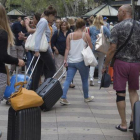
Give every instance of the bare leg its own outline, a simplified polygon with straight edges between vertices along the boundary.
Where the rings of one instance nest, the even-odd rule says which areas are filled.
[[[126,116],[126,112],[125,111],[126,105],[125,101],[119,101],[118,103],[117,101],[117,106],[119,114],[121,118],[121,127],[125,129],[127,128]],[[117,95],[125,97],[126,95],[127,94],[121,93],[117,93]]]
[[[129,94],[131,106],[132,112],[131,117],[131,121],[133,121],[133,109],[135,102],[139,100],[139,98],[138,94],[136,90],[133,90],[129,89]]]

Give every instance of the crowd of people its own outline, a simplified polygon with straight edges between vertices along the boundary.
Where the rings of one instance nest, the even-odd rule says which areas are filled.
[[[11,72],[11,76],[15,70],[16,65],[22,66],[26,65],[22,59],[25,53],[27,58],[27,68],[30,63],[33,56],[40,57],[39,61],[36,67],[32,77],[31,90],[35,90],[39,87],[40,83],[41,76],[44,75],[46,79],[52,77],[55,73],[63,64],[68,68],[66,77],[65,81],[63,85],[63,94],[60,100],[61,104],[67,105],[71,103],[67,99],[67,94],[69,87],[75,88],[74,81],[74,77],[78,69],[82,80],[83,93],[85,102],[93,101],[94,97],[89,95],[89,80],[90,82],[90,86],[94,86],[94,73],[95,67],[85,66],[84,60],[81,51],[88,46],[92,49],[93,53],[98,61],[98,84],[101,84],[102,72],[107,71],[107,67],[109,66],[110,62],[114,55],[116,50],[125,43],[133,25],[132,12],[132,8],[128,5],[124,5],[119,9],[118,14],[118,18],[120,22],[115,27],[111,21],[110,25],[107,21],[107,17],[103,17],[102,15],[93,16],[88,19],[88,27],[84,19],[78,18],[77,20],[73,19],[56,19],[57,11],[53,6],[50,6],[41,14],[38,13],[34,14],[33,19],[27,17],[12,24],[10,28],[4,7],[0,5],[0,44],[1,49],[0,54],[0,100],[2,100],[4,91],[5,91],[7,79],[5,65],[4,63],[11,64],[10,74]],[[126,117],[125,112],[125,103],[126,87],[126,83],[128,80],[129,87],[130,101],[133,110],[134,103],[138,100],[138,96],[137,91],[139,88],[140,55],[140,44],[139,40],[140,24],[139,22],[135,21],[135,25],[133,31],[132,36],[128,42],[125,46],[116,56],[114,67],[114,90],[116,90],[117,99],[116,100],[119,113],[122,121],[120,125],[116,126],[116,128],[122,131],[127,131]],[[95,50],[95,44],[102,27],[104,35],[110,40],[110,46],[106,58],[104,53]],[[34,51],[25,50],[25,46],[26,40],[30,34],[34,34],[32,33],[36,32]],[[49,47],[46,52],[39,52],[39,48],[43,34],[45,32],[47,43],[48,41]],[[132,128],[133,122],[133,114],[132,116],[129,128]],[[63,70],[58,73],[57,78],[62,74]],[[8,47],[10,47],[10,56],[7,52]],[[31,73],[32,67],[29,72],[29,74]],[[19,69],[19,73],[21,73],[21,69]]]

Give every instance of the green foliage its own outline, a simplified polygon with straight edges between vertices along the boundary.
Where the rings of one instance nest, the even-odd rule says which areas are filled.
[[[86,4],[81,0],[0,0],[1,3],[6,7],[7,11],[8,12],[13,9],[15,9],[15,8],[20,10],[27,15],[31,15],[36,12],[38,12],[42,13],[47,7],[47,6],[52,5],[57,9],[58,15],[59,16],[63,17],[67,15],[70,16],[80,16],[86,12],[84,7],[93,8],[91,7],[94,1],[95,0],[88,0],[88,3]],[[77,1],[78,3],[78,7],[74,7],[74,2]],[[108,0],[99,0],[101,2],[106,1]],[[12,6],[15,5],[15,7]]]

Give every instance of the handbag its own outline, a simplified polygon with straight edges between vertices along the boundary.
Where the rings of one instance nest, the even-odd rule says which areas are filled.
[[[81,53],[82,53],[85,65],[87,66],[91,66],[95,67],[99,64],[98,63],[94,55],[92,50],[89,45],[89,43],[88,46],[89,47],[84,48]],[[88,43],[88,41],[86,42]],[[87,39],[86,38],[86,40],[87,40]]]
[[[116,56],[118,53],[119,52],[125,47],[123,46],[126,46],[132,35],[133,29],[135,24],[135,20],[133,20],[133,25],[131,29],[130,33],[128,37],[124,43],[125,44],[121,44],[123,45],[119,47],[119,48],[114,55],[110,64],[110,67],[113,67],[115,62]]]
[[[15,111],[16,111],[20,110],[34,107],[38,107],[42,105],[44,102],[43,100],[38,94],[31,90],[27,90],[27,89],[22,87],[24,86],[22,85],[27,84],[27,82],[20,82],[15,84],[15,88],[18,87],[18,88],[17,92],[13,93],[10,98],[9,101],[11,104],[11,105]]]
[[[102,76],[100,87],[101,90],[102,86],[104,88],[108,88],[110,86],[111,82],[111,76],[105,72],[104,72]]]
[[[25,45],[25,49],[27,50],[34,51],[35,47],[35,42],[36,34],[37,32],[33,33],[32,35],[30,34],[27,39]],[[45,33],[45,31],[42,36],[42,37],[39,49],[40,52],[46,52],[49,46]]]
[[[101,30],[99,35],[98,33],[98,38],[97,38],[95,46],[95,50],[101,52],[105,54],[107,54],[108,49],[110,45],[110,43],[107,38],[104,34],[103,30],[103,26],[101,26]]]

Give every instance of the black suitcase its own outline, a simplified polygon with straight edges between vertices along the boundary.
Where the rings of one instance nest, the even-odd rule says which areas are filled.
[[[60,83],[59,81],[63,76],[66,72],[65,70],[62,75],[58,78],[60,79],[55,79],[54,77],[56,76],[63,67],[64,66],[63,64],[60,68],[53,77],[53,78],[48,78],[36,91],[37,94],[38,92],[38,95],[42,97],[44,101],[44,103],[40,108],[44,111],[48,111],[53,107],[63,94],[62,88]]]
[[[138,101],[134,104],[134,108],[133,121],[133,134],[134,140],[140,140],[140,101]]]
[[[39,107],[26,109],[18,111],[13,110],[13,108],[11,107],[9,108],[8,119],[8,125],[7,136],[7,140],[41,140],[41,111]]]

